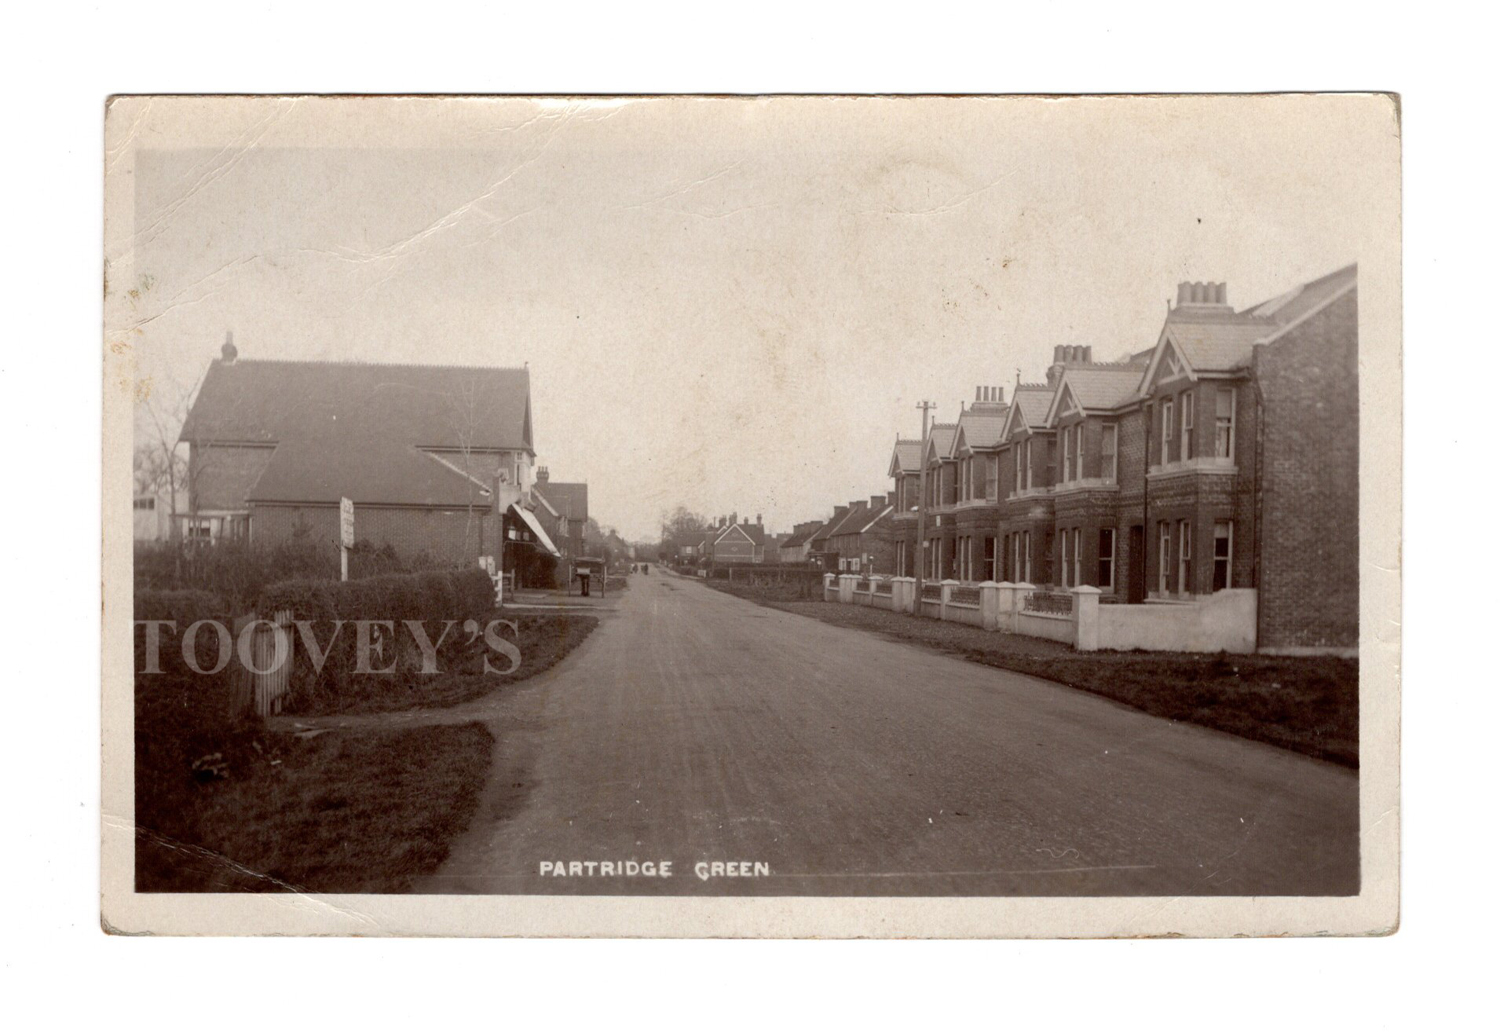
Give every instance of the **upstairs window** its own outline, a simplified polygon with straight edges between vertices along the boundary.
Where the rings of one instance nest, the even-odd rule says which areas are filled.
[[[988,459],[985,467],[987,472],[986,479],[985,493],[988,500],[997,500],[1000,474],[1000,458],[996,454]]]
[[[1107,483],[1114,483],[1117,479],[1117,447],[1118,429],[1116,425],[1110,424],[1102,427],[1101,446],[1101,478]]]
[[[1194,426],[1194,397],[1192,393],[1186,391],[1181,397],[1181,433],[1179,447],[1179,455],[1181,459],[1186,460],[1192,458],[1193,453],[1192,444],[1192,434]]]
[[[1075,455],[1074,462],[1075,478],[1081,481],[1084,477],[1084,425],[1080,424],[1074,427],[1074,445]]]
[[[1170,448],[1174,426],[1174,404],[1170,399],[1163,401],[1161,411],[1161,428],[1160,461],[1164,466],[1171,461]]]
[[[1063,430],[1062,438],[1064,455],[1063,482],[1070,482],[1074,480],[1073,450],[1071,445],[1074,428],[1066,426]]]
[[[1231,388],[1219,388],[1216,393],[1215,426],[1215,455],[1220,458],[1229,459],[1233,457],[1234,432],[1235,389]]]
[[[1032,485],[1032,440],[1028,438],[1024,443],[1023,450],[1024,454],[1023,471],[1024,481],[1022,485],[1023,489],[1030,489]]]

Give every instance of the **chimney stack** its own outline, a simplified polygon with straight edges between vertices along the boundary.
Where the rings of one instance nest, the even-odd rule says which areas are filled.
[[[535,476],[535,480],[538,485],[546,485],[549,481],[550,474],[547,466],[541,466],[536,469]]]
[[[225,340],[221,348],[221,355],[223,363],[228,364],[233,364],[237,358],[237,349],[233,341],[233,331],[226,331]]]
[[[756,513],[755,524],[758,526],[763,526],[762,521],[762,514]]]
[[[1177,306],[1198,305],[1227,306],[1227,282],[1192,282],[1182,281],[1178,285]]]

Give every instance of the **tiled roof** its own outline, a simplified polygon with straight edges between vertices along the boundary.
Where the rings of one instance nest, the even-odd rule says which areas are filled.
[[[1195,371],[1226,372],[1248,365],[1253,353],[1253,346],[1314,309],[1355,282],[1357,278],[1357,265],[1350,265],[1238,313],[1200,313],[1190,309],[1175,309],[1169,315],[1165,330]]]
[[[833,537],[843,534],[856,533],[868,523],[869,507],[867,502],[861,502],[850,508],[843,518],[833,525],[828,537]]]
[[[213,361],[180,434],[183,441],[274,442],[295,438],[316,439],[332,431],[337,423],[359,422],[386,439],[420,447],[463,447],[479,449],[531,449],[528,369],[252,360],[229,362]]]
[[[1136,392],[1142,377],[1142,368],[1125,366],[1095,366],[1070,367],[1064,374],[1066,382],[1078,404],[1085,409],[1112,409],[1129,400]]]
[[[1279,326],[1283,326],[1301,317],[1357,279],[1357,264],[1351,264],[1247,310],[1244,314],[1253,317],[1264,317],[1274,319]]]
[[[947,458],[951,456],[957,433],[957,424],[935,424],[931,426],[929,433],[931,444],[939,458]]]
[[[1022,384],[1014,393],[1014,402],[1020,409],[1027,426],[1034,428],[1044,427],[1055,389],[1042,385],[1030,385]]]
[[[443,463],[413,446],[385,442],[379,447],[371,447],[367,435],[353,428],[326,433],[320,440],[297,439],[277,444],[256,484],[247,493],[247,501],[266,503],[336,503],[344,496],[361,506],[374,504],[455,507],[489,504],[488,480],[493,471],[481,468],[481,456],[469,456],[475,479],[463,475],[464,456],[445,456]]]
[[[921,442],[917,440],[898,439],[895,445],[893,463],[902,472],[919,472],[921,463]]]
[[[821,524],[803,532],[796,532],[780,543],[780,548],[786,548],[799,547],[809,541],[826,524]]]
[[[235,363],[213,362],[179,436],[188,442],[259,443],[276,446],[256,484],[247,492],[247,500],[261,502],[335,503],[344,496],[360,504],[412,505],[457,507],[480,503],[494,473],[495,459],[472,450],[531,450],[528,371],[512,369],[241,360]],[[423,450],[441,451],[441,461]]]
[[[966,411],[961,417],[959,421],[965,443],[972,449],[992,448],[999,444],[1005,427],[1008,407],[997,412],[979,412],[972,410]]]
[[[588,506],[588,485],[582,482],[563,482],[550,481],[535,486],[543,491],[551,504],[564,519],[587,520],[589,515]]]
[[[1251,357],[1254,343],[1274,331],[1276,324],[1268,319],[1250,318],[1234,322],[1204,322],[1169,317],[1166,326],[1166,335],[1182,352],[1190,366],[1196,371],[1228,371],[1247,364]]]

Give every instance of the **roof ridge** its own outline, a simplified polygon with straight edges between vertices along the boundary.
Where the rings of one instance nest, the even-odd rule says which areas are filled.
[[[404,369],[430,369],[508,372],[523,372],[529,374],[529,366],[495,366],[475,364],[416,363],[408,362],[382,362],[363,360],[309,359],[240,358],[231,363],[224,363],[220,360],[214,360],[216,364],[227,367],[253,365],[303,365]]]

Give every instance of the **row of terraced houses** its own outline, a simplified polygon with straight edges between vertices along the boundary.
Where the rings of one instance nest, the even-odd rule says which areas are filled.
[[[871,538],[855,561],[811,536],[812,553],[839,557],[829,568],[971,583],[995,582],[1068,588],[1095,586],[1103,604],[1165,605],[1203,600],[1224,589],[1255,589],[1255,642],[1261,651],[1351,653],[1358,644],[1358,268],[1350,266],[1238,312],[1229,305],[1224,283],[1182,283],[1154,345],[1114,361],[1097,361],[1090,346],[1058,346],[1044,382],[1017,382],[1008,400],[1000,386],[981,386],[954,422],[936,423],[923,440],[897,440],[890,459],[891,495],[848,506],[828,524],[846,523],[851,508],[863,505]],[[924,464],[926,469],[925,541],[918,543],[918,505]]]

